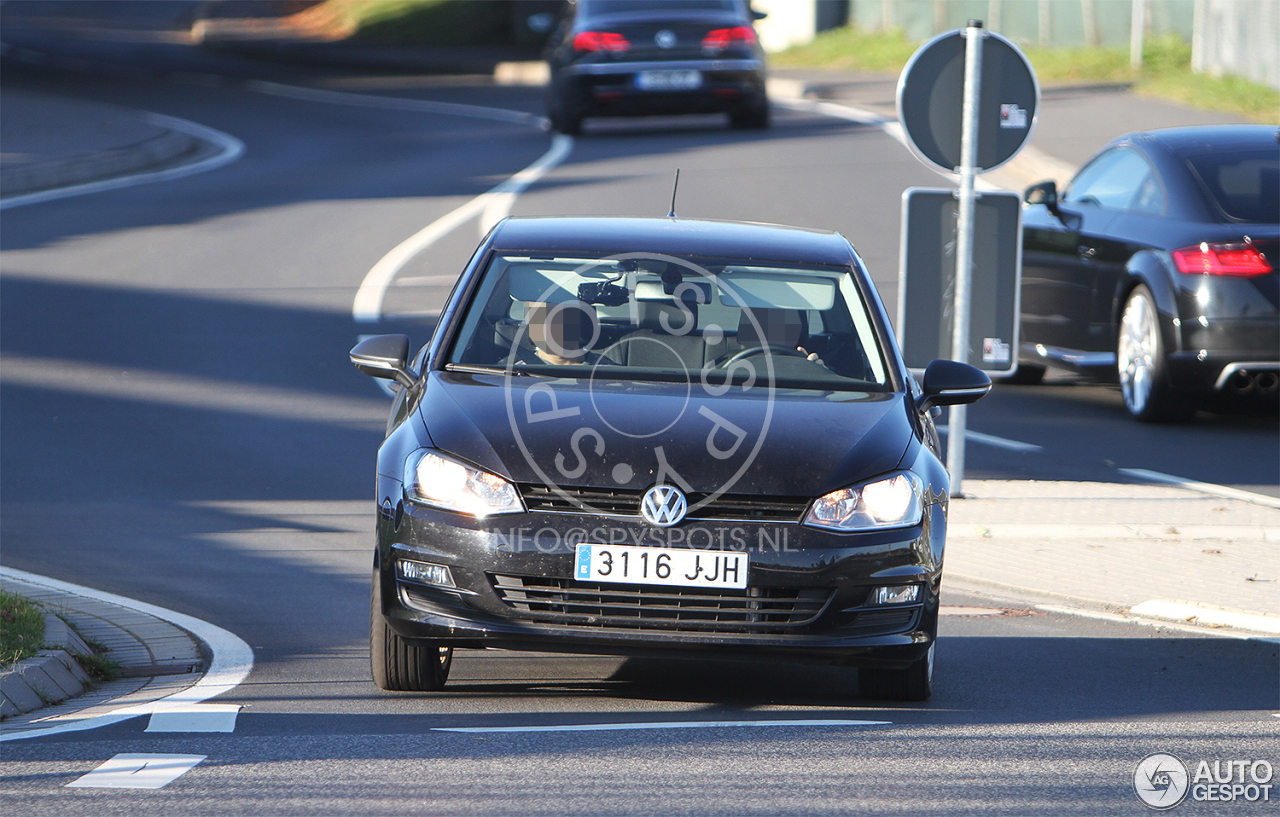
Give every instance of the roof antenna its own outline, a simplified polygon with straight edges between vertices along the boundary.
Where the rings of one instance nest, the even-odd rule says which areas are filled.
[[[678,190],[679,168],[677,168],[675,174],[675,182],[673,188],[671,210],[668,215],[668,218],[676,218],[675,206],[676,194]]]

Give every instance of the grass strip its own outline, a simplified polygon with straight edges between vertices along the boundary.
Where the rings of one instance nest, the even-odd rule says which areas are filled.
[[[1280,92],[1260,83],[1233,76],[1216,77],[1191,72],[1191,46],[1174,33],[1146,39],[1141,69],[1130,67],[1128,48],[1047,48],[1028,46],[1023,48],[1043,86],[1100,83],[1130,84],[1135,92],[1202,109],[1220,111],[1263,123],[1280,123]],[[866,32],[851,28],[839,28],[820,33],[813,41],[770,56],[771,67],[899,73],[918,46],[898,30],[886,32]]]
[[[0,668],[5,670],[22,660],[33,656],[41,649],[44,635],[44,612],[39,606],[23,597],[0,589]]]

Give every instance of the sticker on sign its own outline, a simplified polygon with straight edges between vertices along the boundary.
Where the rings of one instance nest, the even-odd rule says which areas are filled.
[[[1000,127],[1007,129],[1023,129],[1027,128],[1027,111],[1016,104],[1002,104],[1000,111]]]
[[[1011,358],[1011,345],[999,338],[983,338],[983,363],[1004,364],[1009,363]]]

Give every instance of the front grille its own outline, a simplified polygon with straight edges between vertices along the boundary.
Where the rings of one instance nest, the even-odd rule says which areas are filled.
[[[755,588],[720,592],[706,589],[580,582],[566,579],[491,574],[490,579],[500,600],[510,608],[535,620],[582,626],[722,632],[769,632],[799,627],[813,622],[827,606],[833,591],[828,588]]]
[[[643,491],[571,487],[555,488],[536,483],[519,485],[519,489],[529,510],[533,512],[560,513],[599,513],[616,516],[638,516]],[[690,509],[685,519],[697,521],[750,521],[799,524],[811,500],[803,497],[769,497],[723,494],[701,507],[693,507],[706,500],[709,494],[692,493],[687,496]]]

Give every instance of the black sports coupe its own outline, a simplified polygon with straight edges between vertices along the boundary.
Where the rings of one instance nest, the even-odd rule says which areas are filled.
[[[992,386],[985,373],[954,361],[934,361],[918,385],[905,367],[871,278],[851,244],[839,233],[697,219],[507,218],[485,238],[454,288],[431,341],[412,357],[405,335],[374,335],[350,351],[358,370],[399,384],[377,466],[377,537],[372,586],[371,656],[374,681],[385,690],[435,690],[446,682],[454,647],[681,656],[793,656],[859,667],[859,689],[867,697],[920,700],[930,695],[950,485],[931,415],[935,406],[975,402]]]
[[[1147,421],[1186,418],[1213,392],[1275,403],[1280,370],[1280,130],[1271,125],[1228,125],[1169,129],[1125,135],[1107,144],[1060,193],[1052,180],[1028,188],[1025,208],[1020,363],[1015,380],[1038,383],[1047,365],[1118,375],[1125,407],[1136,418]]]
[[[752,23],[765,15],[751,11],[746,0],[576,0],[568,3],[545,53],[551,74],[547,94],[547,113],[553,128],[565,134],[580,133],[583,117],[727,112],[734,127],[765,128],[769,124],[764,55]]]

